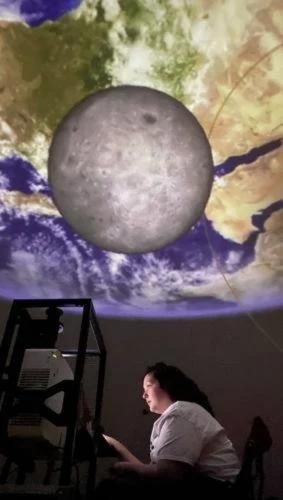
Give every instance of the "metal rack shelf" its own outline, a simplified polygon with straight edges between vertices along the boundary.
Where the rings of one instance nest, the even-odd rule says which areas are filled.
[[[76,498],[76,489],[72,483],[71,476],[75,458],[78,413],[86,361],[90,358],[97,358],[98,365],[95,395],[93,405],[94,409],[93,422],[93,435],[89,437],[92,443],[93,451],[89,456],[87,477],[85,493],[79,497],[87,500],[92,498],[95,486],[98,432],[100,425],[106,358],[106,349],[91,299],[47,299],[43,300],[15,300],[12,305],[0,349],[0,453],[5,457],[5,462],[0,472],[0,498],[49,498],[72,499]],[[55,459],[61,460],[60,471],[57,484],[53,484],[50,464],[51,460],[48,446],[40,458],[42,462],[46,461],[47,471],[43,484],[26,484],[26,476],[29,471],[28,464],[38,459],[37,451],[28,448],[22,452],[18,442],[9,437],[9,421],[20,412],[34,412],[37,411],[55,425],[65,426],[66,431],[65,443]],[[75,362],[73,379],[64,381],[45,390],[38,391],[26,389],[21,391],[18,385],[19,374],[26,349],[54,349],[58,349],[64,358],[70,358]],[[56,346],[63,326],[61,319],[65,308],[81,308],[81,323],[76,345]],[[60,392],[64,394],[61,413],[59,415],[46,407],[45,402],[50,396]],[[29,310],[38,311],[45,309],[46,317],[45,319],[32,318]],[[13,464],[17,464],[17,476],[14,484],[8,481]]]

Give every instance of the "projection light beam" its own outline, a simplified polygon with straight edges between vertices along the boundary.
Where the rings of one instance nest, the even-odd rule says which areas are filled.
[[[49,153],[48,174],[56,206],[68,223],[85,239],[106,250],[119,253],[143,253],[157,250],[174,241],[191,228],[203,213],[211,190],[213,175],[213,165],[210,145],[201,126],[191,112],[177,100],[162,92],[146,87],[124,85],[96,92],[77,104],[65,117],[55,132]]]

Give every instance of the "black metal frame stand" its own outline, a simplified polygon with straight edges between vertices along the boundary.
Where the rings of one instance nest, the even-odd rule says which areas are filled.
[[[89,500],[93,498],[96,474],[96,431],[99,427],[101,415],[106,358],[106,350],[93,305],[91,299],[48,299],[46,300],[15,300],[12,305],[0,349],[0,451],[7,457],[6,462],[0,472],[0,498],[21,498],[27,495],[31,498],[47,498],[50,490],[50,498],[56,498],[59,493],[61,498],[75,498],[67,495],[71,488],[71,476],[73,464],[79,402],[86,357],[97,357],[99,362],[94,419],[93,453],[89,459],[85,499]],[[38,486],[33,496],[32,487],[28,493],[25,484],[25,473],[20,466],[17,481],[19,488],[6,484],[13,459],[14,450],[9,446],[8,423],[17,401],[20,409],[26,409],[30,404],[34,408],[40,409],[44,416],[57,425],[63,425],[67,428],[65,443],[63,449],[59,481],[58,485],[42,485],[42,497]],[[44,391],[19,390],[17,383],[25,348],[55,348],[60,322],[61,308],[78,307],[82,308],[82,320],[78,344],[75,349],[60,349],[62,355],[75,356],[76,360],[73,380],[62,382]],[[64,391],[64,400],[61,415],[56,414],[44,406],[44,400],[52,394]],[[48,308],[48,320],[32,320],[27,312],[28,308]],[[46,325],[46,334],[42,337],[35,332],[31,332],[30,326],[33,321],[42,322],[42,326]],[[98,349],[88,349],[89,335],[94,335]]]

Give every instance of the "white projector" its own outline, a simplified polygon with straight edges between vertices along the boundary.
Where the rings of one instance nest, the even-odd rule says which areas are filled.
[[[74,379],[73,373],[70,366],[64,358],[59,350],[55,349],[26,349],[25,352],[17,384],[22,389],[43,391],[62,381]],[[46,441],[55,446],[60,447],[64,446],[66,434],[66,427],[59,427],[41,416],[40,413],[31,411],[30,413],[20,413],[9,419],[8,428],[8,436],[12,438],[19,438],[40,441]],[[62,391],[45,400],[44,404],[54,412],[60,414],[62,410],[64,394]]]

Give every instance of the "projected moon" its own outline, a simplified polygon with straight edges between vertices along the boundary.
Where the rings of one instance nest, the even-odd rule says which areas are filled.
[[[0,79],[0,293],[3,298],[92,297],[98,315],[118,317],[201,317],[267,309],[283,306],[283,81],[283,32],[280,0],[253,1],[249,0],[150,1],[134,0],[61,0],[57,2],[24,0],[1,0],[0,5],[0,40],[1,56]],[[105,149],[103,153],[94,148],[94,142],[76,145],[76,137],[85,137],[93,132],[91,126],[86,134],[72,131],[72,143],[67,138],[61,153],[63,161],[52,165],[58,179],[48,176],[48,157],[51,144],[62,121],[80,103],[103,91],[122,86],[150,88],[178,101],[187,114],[192,113],[206,137],[203,150],[207,167],[200,169],[196,138],[189,153],[185,129],[179,132],[180,120],[172,128],[172,145],[164,128],[165,107],[141,113],[142,106],[136,108],[137,118],[130,123],[137,131],[131,161],[126,162],[130,150],[126,138],[132,141],[131,128],[119,119],[122,141],[114,141],[116,159],[100,178],[96,188],[90,165],[97,169],[103,158],[113,155],[109,131],[104,126],[100,143]],[[209,199],[209,177],[191,179],[191,175],[209,171],[208,142],[211,147],[213,159],[213,181]],[[87,172],[70,156],[73,150],[82,159],[83,148],[87,148]],[[151,172],[152,158],[157,153],[156,171]],[[63,169],[66,153],[70,170]],[[103,232],[106,227],[111,227],[110,237]],[[98,163],[89,161],[102,154]],[[154,142],[155,133],[161,142]]]
[[[49,178],[57,207],[69,223],[81,236],[104,249],[122,253],[142,253],[156,250],[174,241],[192,227],[204,210],[211,188],[213,176],[210,146],[201,127],[185,106],[166,94],[149,88],[136,86],[120,86],[95,93],[74,107],[58,128],[50,149],[49,166]]]

